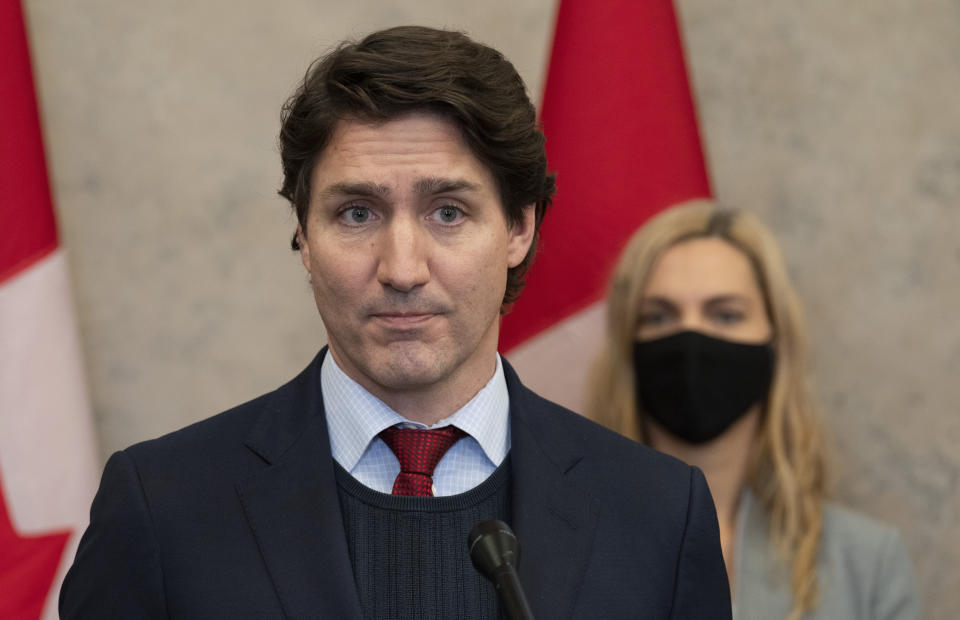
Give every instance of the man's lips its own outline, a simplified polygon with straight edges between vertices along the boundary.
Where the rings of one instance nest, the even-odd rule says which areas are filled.
[[[376,313],[371,315],[374,320],[388,327],[396,329],[409,329],[419,327],[438,315],[438,313],[430,312],[401,312],[395,313],[387,312],[385,313]]]

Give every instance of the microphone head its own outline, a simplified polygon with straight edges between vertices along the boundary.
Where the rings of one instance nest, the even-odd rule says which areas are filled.
[[[506,564],[516,567],[519,560],[519,543],[509,525],[499,520],[486,520],[480,522],[473,527],[468,536],[468,543],[470,556],[475,566],[484,574],[492,579],[495,572]]]

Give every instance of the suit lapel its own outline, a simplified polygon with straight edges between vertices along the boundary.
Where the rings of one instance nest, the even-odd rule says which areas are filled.
[[[569,438],[561,436],[544,409],[552,406],[522,386],[513,370],[505,363],[511,410],[511,453],[513,524],[521,547],[519,574],[531,605],[537,617],[559,619],[571,617],[588,563],[598,518],[595,500],[589,494],[566,479],[566,475],[581,462],[583,454]]]
[[[314,618],[320,616],[359,620],[362,616],[346,542],[319,385],[319,366],[325,352],[321,352],[310,366],[295,380],[275,393],[246,444],[269,465],[253,476],[240,481],[236,486],[242,505],[286,615],[289,619]]]

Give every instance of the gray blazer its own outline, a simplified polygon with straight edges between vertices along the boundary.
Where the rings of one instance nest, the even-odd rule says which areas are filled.
[[[814,612],[805,616],[803,620],[920,620],[921,614],[911,563],[899,533],[893,528],[836,505],[827,504],[824,512],[823,539],[817,567],[820,587],[820,604]],[[779,560],[769,541],[769,521],[767,513],[749,492],[745,492],[739,511],[733,600],[734,620],[781,620],[787,618],[792,608],[789,567]]]

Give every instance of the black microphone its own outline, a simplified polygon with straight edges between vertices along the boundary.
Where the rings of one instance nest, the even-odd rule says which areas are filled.
[[[516,572],[516,566],[519,561],[519,544],[515,535],[507,524],[498,520],[488,520],[480,522],[472,528],[468,536],[469,553],[473,563],[477,569],[494,583],[509,620],[535,620],[527,601]]]

